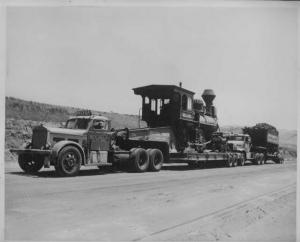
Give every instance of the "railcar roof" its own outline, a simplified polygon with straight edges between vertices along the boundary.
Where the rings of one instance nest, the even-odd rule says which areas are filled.
[[[196,94],[193,92],[178,86],[174,85],[147,85],[149,86],[145,86],[134,88],[133,87],[134,94],[143,96],[147,96],[153,98],[169,98],[173,95],[174,91],[178,91],[179,92],[188,94],[192,95]]]

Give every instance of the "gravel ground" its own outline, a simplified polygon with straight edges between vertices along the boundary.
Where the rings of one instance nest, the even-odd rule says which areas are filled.
[[[15,162],[6,162],[5,167],[5,223],[5,239],[10,240],[48,240],[55,241],[62,240],[85,241],[89,240],[98,241],[229,241],[296,241],[296,161],[288,161],[282,165],[270,163],[262,166],[248,165],[243,167],[229,168],[217,168],[190,170],[184,166],[168,165],[160,173],[144,173],[108,172],[84,168],[79,176],[70,178],[57,177],[53,169],[45,169],[35,176],[24,174],[18,167]]]

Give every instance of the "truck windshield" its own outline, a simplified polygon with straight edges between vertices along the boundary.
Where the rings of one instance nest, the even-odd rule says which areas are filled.
[[[244,141],[244,137],[242,136],[232,136],[228,138],[230,139],[228,140],[237,141]]]
[[[71,129],[87,129],[88,127],[88,125],[90,121],[90,119],[87,119],[79,118],[77,119],[71,119],[66,122],[66,128]]]

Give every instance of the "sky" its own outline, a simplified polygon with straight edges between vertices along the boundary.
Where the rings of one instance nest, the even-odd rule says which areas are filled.
[[[195,97],[200,98],[204,89],[213,89],[216,95],[215,105],[218,109],[219,125],[253,125],[259,122],[267,122],[281,129],[296,129],[297,125],[297,67],[297,10],[293,7],[194,7],[187,6],[175,7],[151,7],[131,6],[109,7],[99,6],[97,7],[8,7],[7,12],[7,76],[5,84],[5,95],[14,97],[53,104],[132,114],[137,114],[141,104],[141,97],[134,95],[132,88],[152,84],[168,84],[177,85],[182,82],[183,87],[196,93]]]

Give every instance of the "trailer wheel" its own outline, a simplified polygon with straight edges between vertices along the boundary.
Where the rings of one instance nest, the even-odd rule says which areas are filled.
[[[24,172],[29,173],[35,173],[39,171],[43,166],[43,162],[42,158],[44,157],[36,155],[34,156],[33,156],[29,154],[20,154],[18,157],[18,162],[20,167]]]
[[[149,165],[149,157],[146,151],[147,150],[145,150],[141,148],[134,148],[132,149],[131,150],[131,155],[130,159],[132,163],[133,170],[137,172],[144,172],[148,169]]]
[[[274,162],[281,164],[285,163],[284,162],[284,159],[282,155],[280,154],[279,153],[276,157],[276,161]]]
[[[235,154],[233,157],[233,159],[232,166],[235,167],[238,165],[238,158]]]
[[[245,164],[245,155],[243,154],[241,154],[241,157],[239,159],[239,164],[240,166],[244,166]]]
[[[284,159],[282,155],[279,156],[280,164],[283,164],[284,163]]]
[[[254,157],[253,162],[255,165],[259,165],[260,163],[260,158],[259,153],[255,153]]]
[[[78,174],[79,172],[82,161],[82,158],[80,152],[76,147],[70,146],[66,146],[59,152],[57,166],[56,164],[55,168],[59,175],[64,176],[74,176]]]
[[[265,161],[264,154],[262,153],[260,153],[260,165],[262,165],[266,162],[263,161]]]
[[[149,156],[149,170],[152,171],[160,171],[162,167],[163,163],[163,156],[162,152],[158,149],[149,149],[151,150],[147,150],[147,152]]]
[[[231,155],[230,154],[228,158],[225,162],[226,167],[232,167],[233,163],[233,161],[234,157]]]

